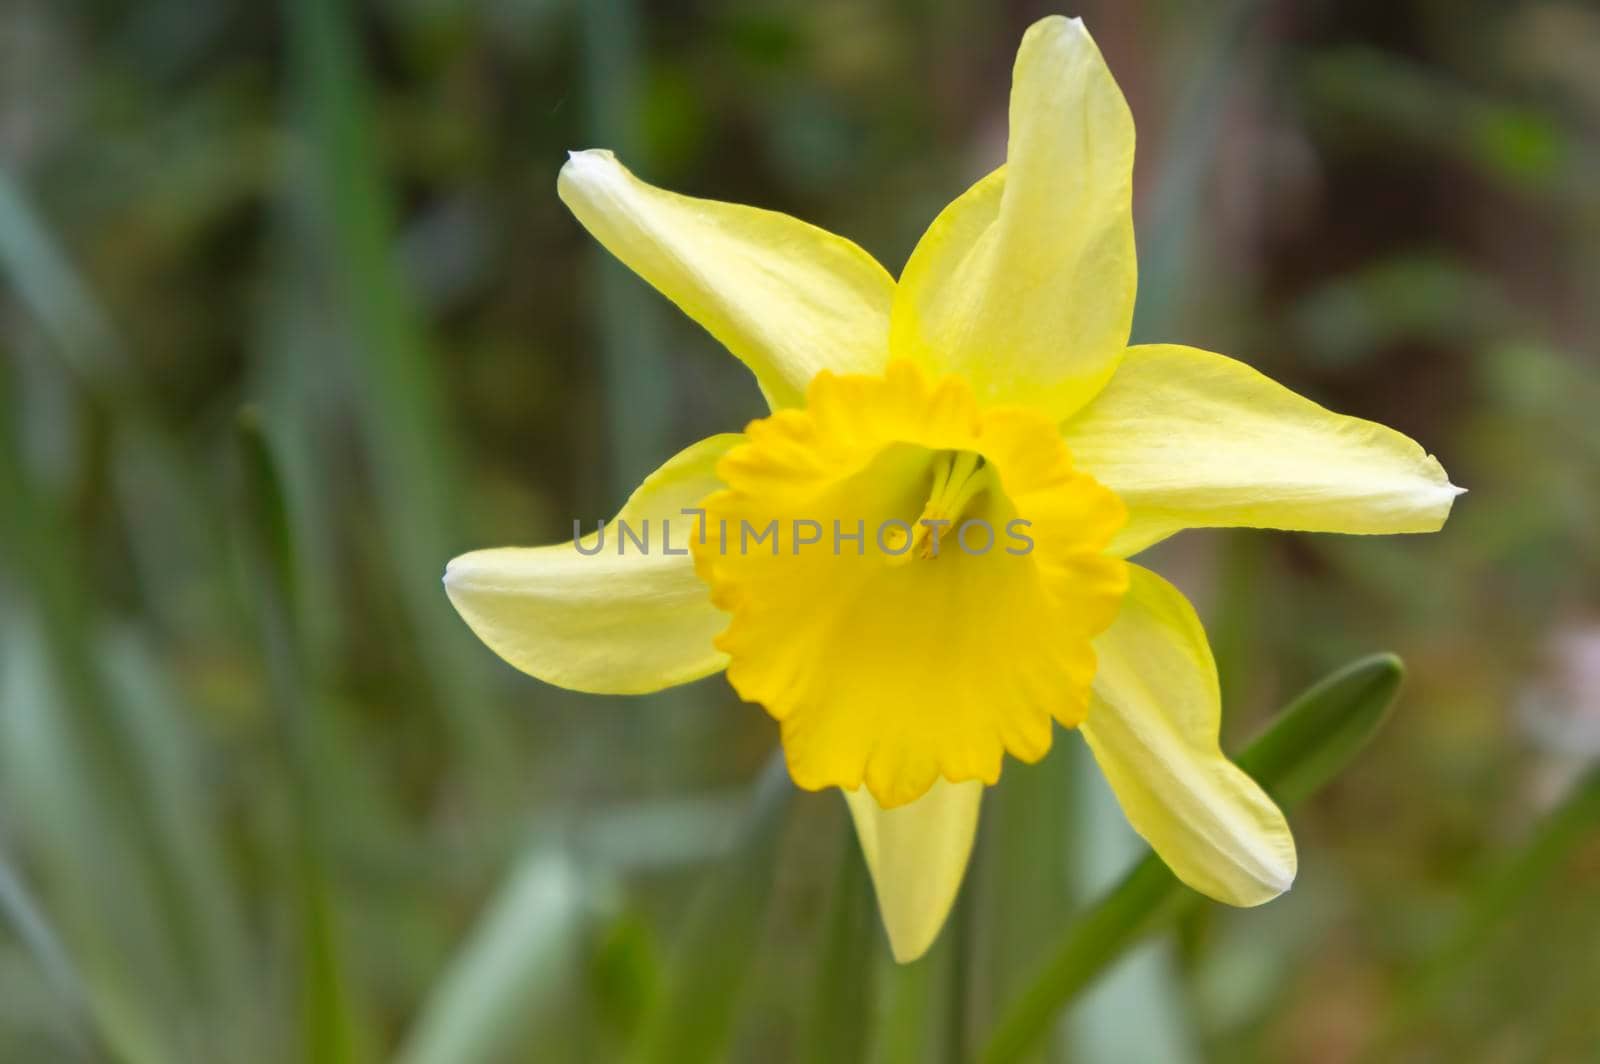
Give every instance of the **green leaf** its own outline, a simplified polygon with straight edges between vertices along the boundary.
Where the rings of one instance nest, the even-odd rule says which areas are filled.
[[[772,887],[782,825],[793,790],[781,752],[775,752],[761,774],[738,844],[695,900],[670,965],[661,997],[650,1011],[635,1049],[637,1061],[659,1064],[720,1059],[732,1029],[739,992],[755,956]]]
[[[1388,1016],[1364,1059],[1387,1059],[1400,1038],[1415,1027],[1454,980],[1468,969],[1475,956],[1511,923],[1511,917],[1545,886],[1578,847],[1589,840],[1600,827],[1600,766],[1595,766],[1577,780],[1560,805],[1541,820],[1526,843],[1482,882],[1470,899],[1463,914],[1440,943],[1403,982],[1404,990],[1393,998]]]
[[[240,414],[237,427],[242,469],[244,558],[254,596],[259,643],[265,656],[269,695],[278,721],[289,778],[293,780],[296,840],[292,852],[300,941],[297,986],[301,997],[303,1057],[313,1064],[343,1064],[358,1059],[356,1029],[339,939],[337,916],[327,868],[328,848],[324,783],[317,770],[321,745],[314,696],[306,677],[294,605],[294,556],[282,486],[268,443],[254,410]]]
[[[556,1002],[571,992],[574,974],[581,970],[580,950],[594,888],[566,853],[540,846],[523,859],[495,898],[431,996],[413,1032],[396,1058],[402,1064],[479,1064],[514,1059],[521,1048],[548,1040],[534,1037],[542,1025],[552,1022]]]
[[[1355,661],[1327,677],[1297,698],[1235,758],[1237,764],[1259,782],[1282,806],[1292,806],[1319,791],[1350,764],[1386,721],[1404,676],[1404,666],[1396,655],[1380,654]]]
[[[9,788],[30,792],[18,818],[50,880],[64,885],[56,909],[108,1041],[127,1060],[170,1060],[173,1016],[200,1001],[210,1008],[214,987],[190,916],[193,899],[168,859],[162,819],[153,808],[151,780],[159,773],[110,687],[96,633],[103,622],[84,578],[89,554],[77,522],[69,521],[60,500],[35,477],[11,422],[0,424],[0,570],[21,628],[37,634],[38,701],[29,708],[37,725],[24,749],[6,750]],[[9,363],[0,362],[0,410],[11,411],[13,398]],[[34,760],[57,771],[30,772]]]
[[[121,476],[140,485],[137,495],[123,495],[122,509],[144,589],[152,607],[172,623],[181,621],[185,594],[215,610],[219,604],[206,598],[205,581],[186,582],[176,577],[187,569],[205,573],[222,568],[221,526],[208,511],[201,489],[205,476],[164,418],[150,388],[103,306],[74,265],[65,247],[16,179],[0,165],[0,277],[50,342],[42,348],[60,362],[85,395],[113,415],[108,424],[117,437],[109,452]]]
[[[877,950],[875,989],[876,1003],[874,1028],[868,1060],[872,1064],[930,1064],[946,1060],[944,1019],[958,1004],[954,986],[955,947],[949,926],[925,956],[906,966],[893,961],[887,949]]]
[[[1083,811],[1073,775],[1087,762],[1074,756],[1086,752],[1058,742],[1044,760],[1025,771],[1003,772],[997,785],[985,791],[981,838],[965,890],[975,893],[974,918],[978,930],[972,945],[985,976],[971,986],[973,1024],[981,1031],[994,1021],[1045,956],[1051,941],[1037,933],[1040,926],[1053,926],[1074,910],[1075,884],[1068,871],[1088,858],[1081,845],[1088,841],[1080,827]],[[1056,1060],[1053,1051],[1039,1057],[1040,1062]]]
[[[871,881],[853,829],[840,801],[837,805],[838,836],[842,842],[836,878],[817,951],[809,1022],[804,1029],[808,1040],[802,1059],[813,1064],[854,1064],[864,1059],[868,1019],[872,1000],[872,958],[882,948]]]
[[[1158,156],[1164,160],[1141,212],[1139,232],[1150,234],[1141,245],[1139,288],[1132,334],[1137,343],[1168,336],[1182,294],[1188,289],[1185,276],[1201,210],[1199,204],[1209,184],[1206,178],[1219,159],[1216,148],[1231,95],[1240,81],[1240,59],[1266,5],[1257,0],[1233,0],[1208,13],[1209,32],[1199,59],[1185,76],[1186,92]]]
[[[8,278],[21,301],[53,343],[55,351],[81,380],[109,386],[104,390],[121,391],[128,375],[127,357],[107,316],[25,194],[21,186],[0,167],[0,274]]]
[[[66,1033],[78,1059],[88,1058],[97,1035],[91,998],[59,937],[8,860],[5,852],[0,852],[0,921],[10,925],[18,939],[35,962],[48,985],[63,1006],[73,1025]]]
[[[592,297],[586,311],[599,349],[600,365],[605,381],[606,423],[610,453],[610,504],[625,497],[663,458],[663,444],[670,434],[669,406],[661,398],[671,393],[672,382],[662,327],[663,303],[597,243],[589,249],[587,281]],[[584,130],[588,142],[613,147],[621,157],[650,162],[639,153],[639,119],[650,100],[640,89],[642,16],[633,0],[589,0],[578,8],[586,103]]]
[[[1235,760],[1286,808],[1314,793],[1345,768],[1371,739],[1385,721],[1403,676],[1403,666],[1394,655],[1378,655],[1353,662],[1295,699]],[[1066,928],[1039,974],[1002,1017],[981,1058],[988,1064],[1017,1060],[1046,1031],[1059,1013],[1133,943],[1200,897],[1181,884],[1159,858],[1150,853],[1110,893]]]
[[[302,181],[295,187],[308,211],[295,236],[311,255],[309,265],[331,287],[353,338],[340,351],[349,358],[361,401],[353,404],[374,476],[380,530],[407,619],[417,634],[415,655],[436,697],[428,701],[439,709],[466,759],[478,767],[469,783],[494,796],[509,794],[518,773],[506,735],[507,724],[488,699],[482,653],[449,607],[438,581],[446,562],[461,544],[453,524],[459,508],[455,487],[463,481],[444,409],[444,393],[425,324],[397,262],[395,213],[375,133],[378,126],[354,22],[356,5],[344,0],[289,0],[287,25],[297,124],[308,142]]]

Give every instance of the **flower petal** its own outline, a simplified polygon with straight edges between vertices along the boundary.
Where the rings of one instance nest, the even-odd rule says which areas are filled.
[[[1219,747],[1220,699],[1215,666],[1204,632],[1191,605],[1178,590],[1148,570],[1130,564],[1131,584],[1116,623],[1094,642],[1099,661],[1094,702],[1081,730],[1131,824],[1185,884],[1216,899],[1236,906],[1252,906],[1271,900],[1291,886],[1297,867],[1295,847],[1284,815],[1257,784],[1224,756]]]
[[[700,527],[699,518],[681,514],[721,487],[714,464],[744,437],[725,433],[691,445],[648,476],[622,508],[597,554],[582,554],[571,541],[546,547],[478,550],[451,560],[444,578],[450,601],[481,641],[511,665],[546,682],[578,691],[615,694],[642,693],[693,680],[724,668],[727,658],[712,643],[729,618],[711,604],[706,586],[696,577],[687,548]],[[648,536],[647,551],[620,536],[620,523]],[[595,532],[583,541],[593,548]]]
[[[1080,407],[1104,385],[1128,341],[1136,286],[1136,262],[1131,207],[1134,126],[1125,100],[1082,22],[1057,16],[1041,20],[1027,31],[1017,57],[1011,99],[1007,165],[978,183],[939,215],[913,252],[895,296],[891,340],[896,356],[918,361],[931,370],[965,375],[982,401],[1022,402],[1061,419]]]
[[[856,373],[879,373],[887,362],[888,319],[894,280],[868,253],[849,241],[781,213],[674,194],[641,182],[606,150],[574,151],[559,176],[558,193],[577,218],[604,247],[706,329],[752,370],[773,408],[800,404],[810,379],[823,368]]]
[[[731,619],[716,645],[730,654],[726,677],[735,690],[778,720],[791,777],[804,789],[868,787],[881,806],[894,807],[920,799],[937,779],[996,781],[1006,751],[1029,763],[1043,757],[1052,742],[1052,720],[1073,726],[1087,713],[1095,662],[1090,641],[1113,622],[1125,583],[1124,563],[1103,553],[1125,513],[1114,495],[1073,468],[1055,423],[1023,407],[980,409],[959,377],[929,383],[910,362],[894,362],[884,377],[818,375],[804,410],[784,410],[749,425],[745,444],[729,452],[717,468],[728,487],[705,500],[711,535],[692,544],[699,572]],[[932,518],[948,526],[942,542],[908,540],[911,529]]]
[[[957,783],[939,780],[920,800],[888,810],[881,808],[865,787],[844,792],[877,894],[881,914],[895,960],[906,964],[922,956],[938,936],[958,893],[974,843],[984,784],[975,780]]]
[[[1432,532],[1442,527],[1457,493],[1439,463],[1411,439],[1382,425],[1330,412],[1234,359],[1175,344],[1131,347],[1114,377],[1097,399],[1062,427],[1068,446],[1080,466],[1118,494],[1130,509],[1129,522],[1113,543],[1111,551],[1126,556],[1186,527],[1250,526],[1305,531],[1356,533]]]

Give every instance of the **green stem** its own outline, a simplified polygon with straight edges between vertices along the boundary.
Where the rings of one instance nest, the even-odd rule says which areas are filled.
[[[1200,898],[1181,884],[1159,858],[1150,853],[1109,894],[1068,926],[1042,969],[1020,997],[1005,1011],[981,1058],[987,1064],[1018,1060],[1051,1025],[1058,1014],[1136,941]],[[1404,675],[1400,661],[1392,655],[1378,655],[1349,664],[1299,697],[1235,760],[1281,804],[1288,807],[1316,792],[1344,769],[1382,726]]]

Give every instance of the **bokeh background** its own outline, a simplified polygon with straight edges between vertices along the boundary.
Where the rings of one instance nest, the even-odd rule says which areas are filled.
[[[7,1061],[612,1061],[653,1044],[660,1060],[967,1060],[1067,919],[1140,853],[1070,733],[1040,767],[1011,766],[987,804],[972,874],[937,950],[905,970],[891,965],[841,801],[765,776],[776,728],[716,678],[644,700],[572,696],[515,673],[467,635],[437,582],[447,558],[476,546],[556,541],[615,508],[640,476],[683,445],[764,412],[748,373],[589,240],[555,197],[566,149],[611,146],[645,178],[680,191],[784,210],[853,237],[896,272],[935,211],[1002,158],[1010,60],[1025,25],[1054,8],[1037,3],[674,0],[283,0],[6,0],[0,7],[0,1059]],[[1357,654],[1393,649],[1411,669],[1395,718],[1363,759],[1294,817],[1303,863],[1293,892],[1256,912],[1204,908],[1142,948],[1067,1014],[1038,1061],[1593,1061],[1600,1036],[1600,330],[1600,9],[1581,1],[1105,2],[1079,4],[1138,120],[1139,338],[1180,340],[1238,356],[1331,407],[1388,423],[1421,440],[1469,490],[1441,535],[1387,539],[1191,532],[1150,559],[1196,597],[1216,645],[1233,748],[1306,684]]]

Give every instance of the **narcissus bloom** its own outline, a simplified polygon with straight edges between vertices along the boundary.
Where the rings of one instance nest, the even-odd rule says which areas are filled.
[[[997,781],[1005,753],[1032,763],[1049,750],[1055,724],[1080,730],[1134,827],[1188,885],[1230,905],[1259,905],[1289,888],[1296,871],[1295,845],[1279,808],[1219,750],[1219,682],[1203,629],[1182,593],[1127,557],[1186,527],[1246,526],[1343,533],[1430,532],[1442,527],[1457,493],[1437,461],[1399,432],[1323,409],[1229,357],[1177,345],[1128,346],[1137,279],[1130,192],[1135,130],[1124,99],[1082,22],[1052,16],[1027,30],[1014,66],[1007,162],[955,200],[929,227],[897,281],[856,244],[779,213],[676,195],[641,182],[606,151],[575,152],[559,176],[560,197],[606,248],[691,316],[751,369],[773,412],[738,434],[711,436],[671,458],[626,501],[617,521],[660,528],[654,551],[562,545],[477,551],[451,561],[445,579],[450,599],[481,640],[515,667],[553,684],[588,692],[644,693],[724,670],[735,691],[777,719],[790,772],[800,787],[843,789],[869,864],[895,957],[909,961],[928,949],[948,913],[969,858],[984,786]],[[773,539],[738,543],[728,529],[778,530]]]

